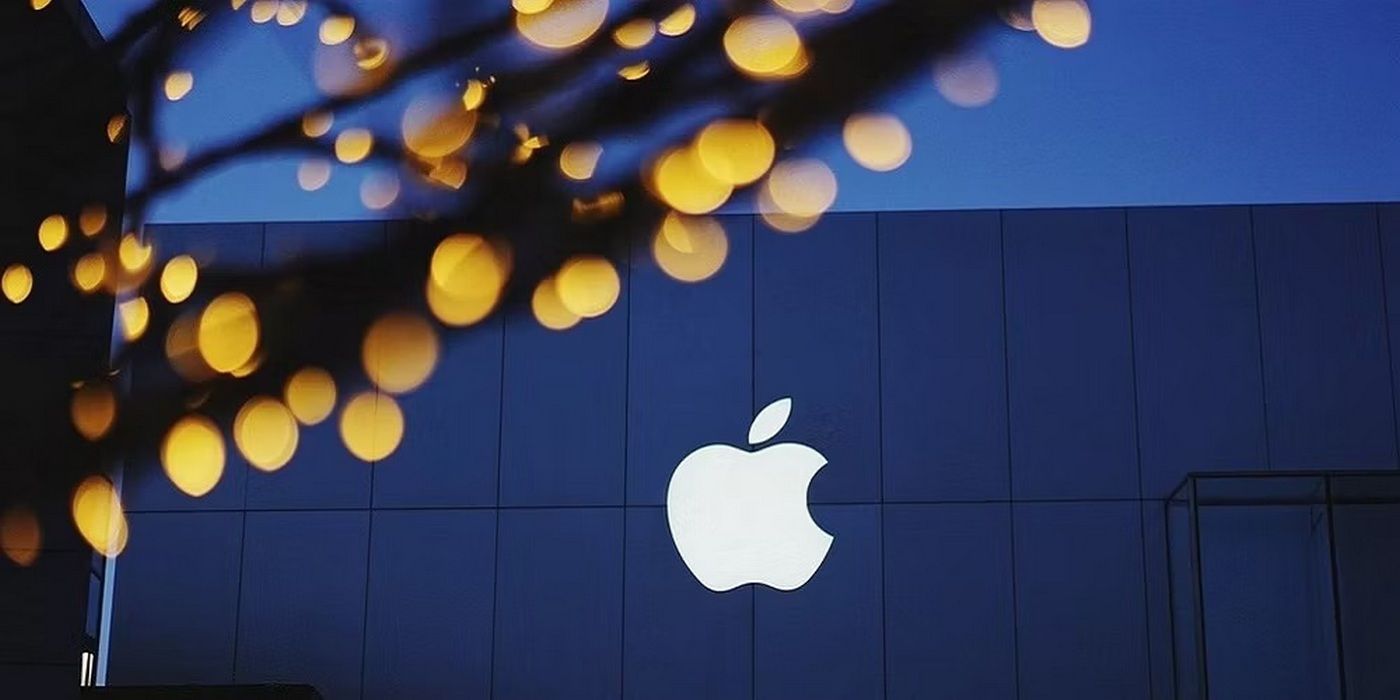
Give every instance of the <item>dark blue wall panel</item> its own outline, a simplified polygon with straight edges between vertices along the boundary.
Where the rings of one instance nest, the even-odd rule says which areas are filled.
[[[627,515],[626,598],[624,641],[624,696],[631,698],[747,698],[752,687],[753,637],[753,593],[746,587],[720,594],[713,593],[697,581],[680,558],[670,535],[664,508],[630,508]]]
[[[651,257],[650,245],[640,245],[633,250],[630,346],[628,421],[628,502],[632,504],[664,504],[671,472],[688,453],[702,445],[719,442],[742,446],[753,414],[753,351],[752,218],[732,216],[719,218],[729,238],[728,261],[714,278],[695,284],[684,284],[665,275]]]
[[[754,322],[756,410],[781,397],[790,396],[794,401],[791,423],[778,435],[777,441],[797,441],[818,446],[830,463],[814,478],[810,497],[817,502],[858,502],[879,498],[879,432],[876,232],[874,214],[832,214],[804,234],[784,236],[759,223],[755,232]]]
[[[1332,606],[1320,604],[1319,586],[1330,586],[1325,544],[1325,522],[1315,507],[1298,507],[1202,509],[1200,517],[1202,565],[1209,689],[1212,698],[1259,697],[1305,700],[1320,700],[1337,696],[1333,658],[1324,645],[1332,625]]]
[[[1023,700],[1074,698],[1147,698],[1149,690],[1140,511],[1138,502],[1079,503],[1030,503],[1014,505],[1016,580],[1018,623],[1020,696]]]
[[[650,240],[639,242],[633,252],[631,272],[634,294],[631,298],[629,399],[627,403],[627,504],[664,504],[672,470],[692,450],[715,441],[742,446],[753,416],[753,220],[749,217],[719,217],[729,237],[729,258],[718,274],[697,284],[680,283],[665,275],[652,258]]]
[[[109,665],[109,682],[119,685],[227,684],[233,682],[236,629],[239,606],[240,560],[244,515],[240,512],[212,513],[151,513],[129,515],[130,540],[118,561],[114,581],[115,604],[112,611]]]
[[[879,218],[881,377],[884,499],[897,501],[1006,499],[1009,494],[1006,406],[1006,367],[999,212],[882,213]]]
[[[450,506],[495,505],[500,421],[502,323],[498,317],[476,326],[468,333],[444,339],[439,363],[431,379],[423,386],[398,400],[406,418],[403,440],[395,452],[373,466],[373,498],[375,507]]]
[[[1014,609],[1009,505],[1003,504],[886,505],[884,515],[885,548],[884,553],[887,698],[921,698],[936,697],[994,699],[1016,697]]]
[[[617,265],[624,289],[612,311],[562,332],[545,329],[526,310],[505,319],[505,353],[500,483],[500,501],[506,505],[619,505],[623,502],[626,432],[628,300],[626,259]]]
[[[1395,594],[1400,588],[1400,563],[1395,556],[1394,537],[1400,530],[1400,507],[1393,503],[1386,505],[1358,504],[1335,507],[1334,513],[1342,620],[1344,636],[1345,664],[1349,697],[1358,698],[1400,697],[1400,665],[1396,665],[1396,650],[1400,648],[1400,601]]]
[[[328,700],[359,697],[361,688],[364,621],[370,516],[369,512],[250,512],[246,517],[235,678],[240,683],[293,682],[314,684]]]
[[[1254,212],[1271,457],[1274,468],[1358,468],[1395,467],[1396,459],[1390,361],[1383,308],[1384,295],[1375,209],[1370,206],[1315,206],[1259,207]]]
[[[1268,468],[1252,244],[1246,207],[1135,209],[1128,213],[1135,348],[1138,381],[1143,497],[1165,498],[1189,471],[1263,469]]]
[[[1074,210],[1070,211],[1009,211],[1004,213],[1012,476],[1013,495],[1018,498],[1092,498],[1137,497],[1139,492],[1124,216],[1122,210]]]
[[[584,699],[617,697],[621,690],[623,512],[619,508],[577,508],[569,509],[516,509],[500,511],[495,633],[494,698],[522,698],[567,697]]]
[[[1392,382],[1392,395],[1400,390],[1400,360],[1395,348],[1400,348],[1400,204],[1378,205],[1377,212],[1381,250],[1387,316],[1388,346],[1391,364]],[[1395,419],[1400,424],[1400,412]],[[1396,426],[1397,434],[1400,434],[1400,425]]]
[[[465,511],[377,511],[373,517],[365,645],[364,698],[486,697],[490,693],[496,512],[484,509]]]
[[[835,537],[825,561],[809,583],[794,592],[782,592],[766,587],[755,588],[754,633],[754,697],[763,700],[771,698],[853,698],[878,697],[883,691],[883,651],[880,511],[878,506],[819,506],[812,509],[815,521]]]

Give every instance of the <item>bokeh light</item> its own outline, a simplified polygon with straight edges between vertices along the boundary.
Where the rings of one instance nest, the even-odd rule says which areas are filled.
[[[210,368],[218,372],[230,373],[245,365],[253,357],[259,343],[259,327],[256,309],[251,299],[242,293],[228,292],[213,299],[200,315],[196,331],[196,341],[201,357]]]
[[[55,251],[64,245],[68,238],[69,228],[66,218],[61,215],[55,214],[47,217],[41,221],[37,233],[39,243],[42,249],[47,252]]]
[[[334,147],[337,159],[344,163],[349,164],[357,163],[365,159],[369,155],[373,145],[373,136],[368,130],[360,128],[353,128],[341,132],[336,138]]]
[[[33,511],[25,507],[11,507],[0,518],[0,549],[12,562],[21,567],[31,566],[39,555],[42,544],[42,531],[38,520]]]
[[[166,98],[171,101],[179,101],[189,94],[194,85],[194,75],[188,71],[181,70],[170,73],[166,78],[163,85]]]
[[[277,399],[264,396],[255,396],[247,401],[234,418],[233,435],[236,446],[249,464],[260,470],[268,472],[275,471],[286,465],[294,455],[298,444],[299,432],[293,413]]]
[[[106,126],[106,132],[109,142],[115,144],[125,136],[128,120],[126,115],[119,113],[111,117]]]
[[[96,441],[106,436],[114,424],[117,410],[117,401],[114,393],[108,382],[85,382],[75,390],[70,405],[70,416],[75,429],[82,437],[90,441]]]
[[[650,73],[650,63],[644,60],[634,64],[625,65],[618,69],[617,75],[625,80],[632,81],[639,80]]]
[[[309,426],[318,424],[325,420],[333,411],[337,393],[334,380],[330,373],[318,367],[306,367],[291,375],[284,388],[284,397],[288,408],[296,419],[303,424]]]
[[[650,43],[656,35],[657,27],[654,21],[644,18],[638,18],[629,21],[616,28],[613,33],[613,39],[618,46],[627,49],[639,49]]]
[[[106,227],[108,216],[107,208],[103,204],[95,203],[84,206],[79,215],[79,227],[84,236],[91,237],[98,235]]]
[[[387,209],[397,200],[401,190],[400,181],[394,173],[374,172],[365,176],[361,183],[360,190],[360,198],[363,205],[368,209],[377,211]]]
[[[215,424],[208,417],[192,414],[181,418],[174,424],[163,439],[160,452],[161,463],[168,478],[181,492],[193,497],[203,497],[217,485],[223,473],[226,459],[226,452],[223,438]]]
[[[75,287],[83,293],[90,293],[95,291],[102,285],[106,278],[107,266],[106,258],[100,253],[93,252],[83,255],[75,262],[72,272],[72,280]]]
[[[413,100],[405,111],[401,123],[402,138],[407,149],[422,158],[428,159],[445,157],[456,152],[466,145],[475,128],[477,120],[476,112],[466,109],[461,100],[430,96],[423,96]]]
[[[532,14],[544,11],[550,7],[554,0],[512,0],[512,7],[518,12],[525,14]]]
[[[532,312],[538,322],[547,329],[559,331],[566,330],[576,325],[581,321],[581,317],[564,306],[558,292],[555,278],[551,276],[544,279],[539,283],[533,293],[531,302]]]
[[[250,17],[253,22],[260,24],[268,22],[275,18],[279,7],[279,0],[254,0],[250,8]]]
[[[463,108],[470,111],[479,109],[485,101],[487,93],[486,84],[479,80],[471,79],[467,81],[461,97]]]
[[[723,42],[726,55],[734,66],[747,74],[757,77],[772,77],[781,73],[798,59],[803,50],[801,39],[794,26],[787,20],[777,16],[763,15],[742,17],[735,20],[724,33]]]
[[[318,38],[325,45],[332,46],[340,44],[346,41],[353,35],[356,25],[354,17],[343,15],[330,15],[323,20],[319,27]]]
[[[509,272],[509,259],[484,239],[478,235],[460,233],[449,236],[439,243],[433,254],[425,292],[430,309],[440,322],[453,326],[465,326],[482,320],[496,307]]]
[[[706,171],[716,179],[734,186],[743,186],[756,181],[764,175],[771,166],[775,155],[775,143],[773,137],[763,125],[755,121],[739,119],[722,119],[707,125],[696,138],[695,150]]]
[[[935,84],[941,95],[951,103],[959,107],[972,108],[984,106],[994,100],[999,91],[999,77],[995,66],[992,61],[984,56],[974,54],[945,57],[936,62],[934,74]]]
[[[8,266],[0,277],[0,290],[11,303],[19,304],[27,299],[32,290],[33,282],[33,277],[29,268],[25,265],[16,263]]]
[[[1070,49],[1082,46],[1089,40],[1092,28],[1092,21],[1089,8],[1085,0],[1035,0],[1031,10],[1031,19],[1035,30],[1044,41],[1057,48]]]
[[[366,333],[362,347],[362,358],[364,370],[373,383],[384,391],[397,394],[412,391],[423,384],[435,368],[439,354],[439,342],[436,332],[427,320],[418,315],[404,312],[397,312],[384,315],[375,321]]]
[[[279,0],[276,16],[277,23],[284,27],[296,25],[303,19],[307,8],[307,4],[306,0]]]
[[[318,111],[307,112],[302,118],[301,127],[305,136],[312,138],[316,138],[324,135],[328,133],[334,122],[334,115],[330,112]]]
[[[71,512],[75,525],[83,539],[96,551],[105,557],[114,557],[120,554],[127,542],[129,531],[124,509],[110,480],[100,474],[86,477],[76,488],[71,503]]]
[[[567,145],[561,151],[559,161],[560,170],[568,178],[580,181],[588,180],[593,176],[603,152],[602,147],[595,142],[575,142]]]
[[[694,26],[697,16],[695,7],[688,3],[678,8],[658,23],[658,33],[670,37],[682,36]]]
[[[843,141],[848,152],[858,164],[873,171],[887,172],[897,169],[907,161],[912,151],[912,141],[909,131],[898,117],[887,114],[858,114],[850,117],[845,123],[843,129]],[[787,210],[783,205],[779,194],[774,192],[775,203]],[[812,215],[806,211],[789,211],[800,216]]]
[[[118,303],[118,316],[123,337],[128,342],[133,342],[140,339],[144,334],[148,326],[150,317],[149,306],[145,298],[139,296]]]
[[[339,424],[340,434],[343,442],[352,455],[363,461],[374,462],[382,460],[394,452],[402,440],[404,425],[403,414],[396,401],[389,395],[371,391],[355,395],[347,402],[342,411]]]
[[[308,159],[298,164],[297,177],[299,187],[305,191],[310,192],[319,190],[328,183],[332,173],[332,164],[324,159]]]
[[[672,208],[683,213],[695,215],[710,213],[724,204],[732,194],[733,186],[713,176],[703,164],[695,149],[689,146],[670,150],[663,154],[655,164],[651,177],[651,182],[659,196]]]
[[[533,13],[518,12],[515,19],[516,27],[523,38],[540,47],[551,49],[565,49],[575,47],[590,39],[603,25],[608,11],[608,0],[554,0],[546,7]]]
[[[817,217],[826,212],[834,202],[837,194],[837,184],[835,176],[829,167],[818,159],[800,158],[779,163],[773,169],[763,187],[763,193],[777,210],[790,216],[801,218]]]
[[[198,343],[198,320],[202,314],[192,311],[177,316],[167,329],[165,340],[164,349],[171,366],[181,377],[190,382],[203,382],[215,376],[214,370],[207,365],[199,352]]]
[[[690,217],[670,212],[664,219],[653,238],[652,251],[654,260],[667,275],[682,282],[698,282],[710,278],[719,271],[726,259],[728,250],[728,240],[724,229],[715,219],[708,217]]]
[[[560,302],[572,314],[585,318],[593,318],[603,315],[614,306],[620,294],[621,282],[616,269],[610,261],[599,255],[579,255],[568,260],[561,267],[555,278],[555,288]]]
[[[128,233],[123,235],[118,247],[118,260],[123,268],[128,272],[135,273],[147,268],[152,261],[154,251],[152,246],[142,242],[139,237],[132,233]]]
[[[180,303],[189,297],[193,292],[198,279],[198,267],[194,259],[188,255],[179,255],[167,261],[160,278],[160,289],[166,300],[171,303]]]

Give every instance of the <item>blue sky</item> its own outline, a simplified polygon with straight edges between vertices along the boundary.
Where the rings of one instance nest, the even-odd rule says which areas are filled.
[[[974,110],[952,106],[935,90],[931,70],[880,106],[903,117],[913,134],[914,154],[901,170],[886,175],[864,171],[843,151],[837,127],[807,150],[831,164],[841,184],[836,210],[870,210],[1400,200],[1400,4],[1389,0],[1280,0],[1270,3],[1193,0],[1158,3],[1091,0],[1095,30],[1088,44],[1071,52],[1052,48],[1032,35],[1001,27],[988,29],[975,46],[997,64],[1001,89],[992,104]],[[291,28],[251,25],[233,40],[192,63],[197,85],[188,98],[168,108],[169,137],[194,144],[213,142],[316,95],[305,56],[315,37],[315,21]],[[242,164],[218,173],[161,201],[152,214],[155,222],[198,221],[360,219],[374,217],[359,201],[361,173],[339,167],[326,188],[309,194],[296,187],[296,156]],[[358,1],[353,4],[400,42],[412,43],[460,18],[434,16],[428,0]],[[101,31],[109,32],[147,0],[86,0]]]

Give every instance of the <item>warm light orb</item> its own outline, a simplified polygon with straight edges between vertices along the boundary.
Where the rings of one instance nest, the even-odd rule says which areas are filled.
[[[79,215],[79,227],[84,236],[90,237],[98,235],[106,227],[108,215],[106,207],[98,202],[84,206]]]
[[[627,81],[635,81],[645,77],[650,73],[650,63],[644,60],[637,63],[623,66],[617,70],[618,76]]]
[[[461,101],[464,109],[471,111],[479,109],[486,99],[487,89],[485,83],[479,80],[471,79],[467,82],[461,97]]]
[[[609,4],[607,0],[553,0],[546,8],[534,13],[517,12],[515,23],[520,35],[535,45],[549,49],[565,49],[579,46],[593,36],[602,26],[606,18]]]
[[[477,112],[467,110],[460,100],[442,98],[435,96],[425,96],[413,100],[405,111],[401,123],[401,130],[404,143],[408,150],[425,159],[441,158],[453,154],[466,145],[474,130],[477,122]]]
[[[986,57],[978,55],[949,57],[939,60],[935,65],[935,85],[942,96],[956,106],[967,108],[982,107],[994,100],[999,90],[999,80],[995,65]]]
[[[286,465],[294,454],[298,445],[299,431],[293,413],[277,399],[264,396],[257,396],[248,400],[236,415],[233,428],[233,438],[238,449],[251,466],[266,472],[275,471]]]
[[[115,144],[125,135],[127,123],[127,118],[125,114],[119,113],[111,117],[106,126],[106,132],[109,142]]]
[[[30,0],[30,4],[32,9],[36,11],[42,10],[46,8],[51,4],[51,0]]]
[[[1091,13],[1085,0],[1035,0],[1031,9],[1031,20],[1035,30],[1043,40],[1056,48],[1071,49],[1084,45],[1090,38],[1092,27]]]
[[[778,73],[794,62],[802,51],[802,42],[794,26],[787,20],[776,16],[765,15],[741,17],[735,20],[724,33],[723,42],[726,55],[735,67],[748,74],[758,76],[770,76]]]
[[[110,480],[100,475],[92,475],[83,480],[76,488],[70,506],[74,523],[81,536],[95,551],[106,557],[114,557],[120,554],[128,541],[128,525],[123,506]]]
[[[363,205],[368,209],[378,211],[386,209],[396,201],[400,193],[401,187],[398,177],[392,173],[376,172],[368,174],[361,183],[360,190],[360,198]]]
[[[377,392],[363,392],[352,397],[342,410],[339,424],[341,439],[353,456],[365,462],[374,462],[382,460],[392,454],[401,442],[404,426],[403,414],[397,403],[391,396]]]
[[[350,164],[361,162],[370,154],[373,144],[373,135],[367,129],[353,128],[341,132],[336,138],[334,148],[337,159],[343,163]]]
[[[268,22],[275,18],[279,8],[279,4],[278,0],[254,0],[250,9],[250,17],[253,22],[260,24]]]
[[[559,166],[562,173],[568,178],[579,181],[589,180],[593,175],[603,152],[603,147],[595,142],[577,142],[569,144],[562,149],[559,160]]]
[[[25,265],[16,263],[8,266],[0,277],[0,290],[9,301],[14,304],[20,304],[28,297],[32,290],[33,284],[33,276],[29,268]]]
[[[276,14],[276,19],[278,24],[285,27],[297,25],[304,17],[307,8],[307,4],[306,0],[280,0]]]
[[[106,259],[101,253],[94,252],[83,255],[75,262],[72,272],[72,280],[75,287],[83,293],[90,293],[95,291],[104,283],[107,268]]]
[[[42,542],[42,534],[39,522],[33,511],[25,507],[14,507],[7,510],[0,519],[0,550],[13,562],[22,568],[32,565],[39,555]]]
[[[382,38],[374,37],[367,37],[358,41],[353,45],[352,50],[356,66],[363,71],[373,71],[384,66],[388,61],[390,51],[388,42]]]
[[[196,341],[201,357],[210,368],[217,372],[230,373],[240,368],[253,358],[259,342],[259,326],[256,308],[251,299],[242,293],[228,292],[213,299],[200,315],[196,330]]]
[[[150,312],[148,304],[144,297],[135,297],[118,303],[118,312],[123,338],[128,342],[133,342],[140,339],[144,334],[149,323]]]
[[[128,233],[123,235],[118,247],[118,260],[122,267],[129,272],[138,272],[145,268],[153,259],[153,246],[143,243],[138,236],[133,233]]]
[[[179,101],[189,94],[194,85],[194,75],[189,71],[182,70],[169,73],[164,82],[164,92],[167,99],[171,101]]]
[[[646,18],[638,18],[629,21],[616,28],[613,33],[613,39],[618,46],[627,49],[639,49],[649,44],[657,34],[657,26],[655,22]]]
[[[773,4],[785,11],[795,14],[809,14],[817,12],[821,10],[826,3],[822,0],[772,0]]]
[[[42,220],[37,231],[39,244],[44,251],[51,252],[61,247],[68,240],[69,228],[66,218],[58,214],[53,214]]]
[[[674,37],[682,35],[689,31],[695,23],[697,15],[695,8],[692,4],[687,3],[677,9],[658,23],[658,30],[660,34],[670,37]]]
[[[75,391],[70,404],[70,417],[77,432],[84,438],[90,441],[96,441],[106,436],[113,425],[116,417],[117,405],[116,397],[110,385],[104,382],[89,382],[81,385]]]
[[[342,15],[332,15],[325,18],[320,25],[318,33],[320,41],[325,45],[332,46],[340,44],[346,41],[353,35],[356,24],[353,17]]]
[[[604,257],[596,255],[579,255],[565,262],[555,277],[556,290],[560,301],[567,310],[573,314],[585,318],[593,318],[603,315],[614,306],[620,294],[620,278],[613,264]]]
[[[816,159],[804,158],[782,162],[775,166],[764,186],[763,193],[778,210],[788,215],[801,218],[817,217],[826,212],[834,202],[837,192],[837,183],[834,174],[826,164]]]
[[[888,114],[857,114],[846,120],[843,129],[843,141],[848,152],[858,164],[873,171],[887,172],[897,169],[907,161],[912,151],[912,140],[908,130],[899,118]],[[775,192],[775,202],[779,198]]]
[[[756,181],[764,175],[772,165],[776,150],[774,139],[763,125],[755,121],[739,119],[722,119],[711,123],[702,130],[696,139],[695,150],[701,163],[711,176],[723,182],[736,186],[743,186]]]
[[[310,192],[317,191],[328,183],[332,173],[332,165],[329,161],[322,159],[308,159],[298,165],[297,178],[299,187],[305,191]]]
[[[169,303],[180,303],[189,297],[193,292],[198,279],[198,269],[196,261],[190,255],[181,255],[169,260],[164,267],[160,279],[160,290]]]
[[[69,221],[60,214],[51,214],[39,222],[39,248],[43,248],[43,251],[51,253],[62,247],[69,239]]]
[[[661,269],[671,278],[684,282],[699,282],[710,278],[720,270],[727,256],[728,242],[724,229],[717,221],[709,217],[691,217],[670,213],[665,218],[653,238],[652,249],[653,258]]]
[[[554,0],[512,0],[512,7],[518,12],[524,14],[532,14],[541,12],[549,8]]]
[[[168,479],[182,492],[193,497],[203,497],[215,487],[223,474],[226,456],[223,438],[215,424],[204,416],[192,414],[181,418],[169,431],[162,442],[160,453],[161,462]]]
[[[427,320],[415,314],[397,312],[384,315],[375,321],[366,333],[362,347],[362,361],[366,374],[377,387],[386,392],[398,394],[414,390],[427,380],[436,366],[439,354],[439,342],[436,332]]]
[[[316,138],[324,135],[328,133],[334,122],[334,115],[330,112],[314,111],[306,113],[302,118],[301,127],[304,134],[310,138]]]
[[[694,147],[684,147],[667,151],[655,164],[652,174],[652,183],[658,195],[672,208],[683,213],[695,215],[710,213],[724,204],[733,193],[733,186],[713,176],[703,164]]]
[[[559,331],[566,330],[576,325],[581,321],[581,317],[565,307],[560,298],[555,277],[548,277],[540,282],[533,293],[531,303],[533,314],[538,322],[547,329]]]
[[[309,426],[318,424],[326,419],[334,409],[337,392],[333,377],[325,370],[318,367],[306,367],[293,374],[288,380],[284,388],[284,396],[287,406],[295,418],[303,424]]]
[[[431,260],[429,278],[425,286],[425,294],[430,308],[436,318],[445,324],[458,327],[473,324],[485,318],[496,306],[509,271],[509,260],[481,236],[459,233],[445,238],[436,248]]]

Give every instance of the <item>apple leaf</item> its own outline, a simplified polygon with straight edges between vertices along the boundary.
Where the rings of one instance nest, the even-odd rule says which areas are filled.
[[[788,397],[784,397],[773,402],[760,411],[752,422],[748,435],[748,440],[751,445],[756,445],[772,438],[784,427],[790,417],[792,406],[792,400]]]

